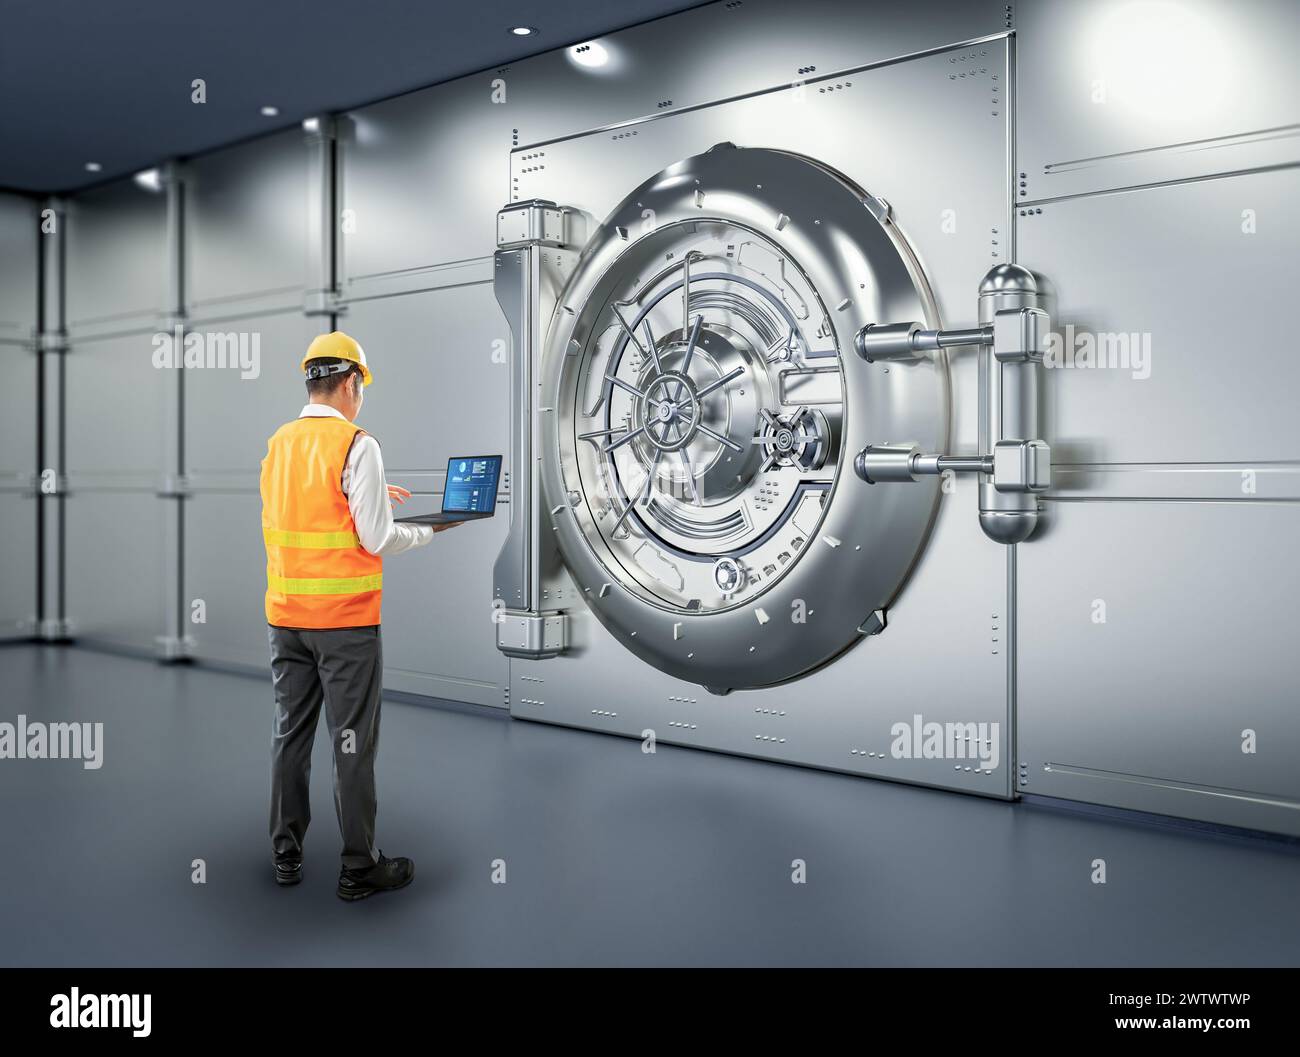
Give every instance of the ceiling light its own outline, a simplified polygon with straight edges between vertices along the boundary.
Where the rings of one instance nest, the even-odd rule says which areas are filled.
[[[320,119],[317,117],[311,117],[306,119],[302,123],[302,127],[306,132],[311,133],[319,132],[320,128]]]
[[[535,28],[526,26],[518,26],[510,28],[510,34],[523,37],[534,35],[537,31]]]
[[[602,67],[610,60],[607,50],[599,42],[591,41],[568,48],[570,60],[579,66],[590,68]]]
[[[279,112],[278,108],[273,106],[262,106],[260,112],[264,117],[273,117],[278,116]]]
[[[162,190],[162,181],[160,169],[154,168],[136,173],[133,178],[135,183],[139,186],[152,192],[158,192]]]
[[[93,173],[101,171],[102,167],[100,163],[96,162],[88,162],[84,165],[86,170]]]

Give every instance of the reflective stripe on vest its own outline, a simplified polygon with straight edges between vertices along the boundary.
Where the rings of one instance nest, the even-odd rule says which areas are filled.
[[[365,576],[346,578],[288,578],[268,575],[268,588],[272,591],[285,594],[322,595],[352,594],[380,590],[382,586],[382,573]]]
[[[267,557],[266,618],[274,626],[317,629],[379,625],[382,588],[382,559],[362,548],[341,483],[349,452],[361,430],[344,419],[331,416],[300,418],[281,427],[269,441],[261,472],[262,528]]]
[[[273,545],[303,549],[335,549],[359,546],[361,541],[354,531],[334,532],[294,532],[264,528],[263,534],[265,543]]]

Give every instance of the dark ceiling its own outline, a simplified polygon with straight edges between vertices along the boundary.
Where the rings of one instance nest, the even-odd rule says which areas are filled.
[[[698,5],[697,0],[557,0],[545,5],[507,0],[362,0],[44,0],[0,0],[0,187],[30,192],[63,192],[141,170],[173,156],[188,155],[296,123],[315,113],[341,110],[515,60]],[[204,106],[191,103],[191,82],[204,78],[208,97]],[[536,28],[533,36],[513,36],[509,29],[522,25]],[[262,116],[260,109],[277,106],[278,116]],[[86,171],[89,161],[101,165],[99,172]]]

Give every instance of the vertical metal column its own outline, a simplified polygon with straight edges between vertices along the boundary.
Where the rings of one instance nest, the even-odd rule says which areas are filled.
[[[44,619],[45,609],[46,552],[45,537],[46,504],[42,501],[41,476],[45,463],[46,440],[45,395],[45,358],[39,337],[45,332],[47,307],[46,246],[42,209],[38,209],[35,216],[37,259],[34,353],[36,362],[34,463],[32,470],[35,528],[35,589],[33,620],[29,632],[33,638],[39,638]]]
[[[166,582],[171,601],[165,608],[165,632],[158,639],[160,661],[169,662],[185,661],[193,657],[194,641],[187,633],[188,606],[185,589],[185,504],[191,493],[187,469],[185,409],[186,392],[185,370],[174,371],[176,378],[174,427],[175,432],[171,466],[165,473],[157,498],[174,504],[175,549],[166,558]],[[183,356],[185,330],[188,317],[187,306],[188,287],[186,269],[186,186],[184,169],[177,162],[166,164],[163,173],[167,212],[166,245],[166,300],[162,323],[174,337],[179,336],[183,344],[174,350],[178,357]]]
[[[39,420],[41,432],[36,487],[41,536],[40,545],[42,564],[38,581],[42,595],[38,605],[39,616],[38,636],[46,642],[67,642],[72,634],[66,612],[66,508],[67,472],[66,443],[66,355],[68,350],[66,296],[67,208],[63,200],[51,198],[43,202],[39,253],[41,313],[36,343],[41,375]]]
[[[494,291],[512,333],[511,388],[511,447],[510,528],[494,567],[494,591],[498,648],[508,656],[538,659],[560,654],[568,645],[567,618],[559,612],[543,612],[541,580],[543,542],[540,527],[539,437],[538,404],[542,336],[555,306],[558,285],[550,279],[544,261],[545,254],[559,255],[565,238],[563,213],[552,202],[536,201],[511,204],[498,212]]]
[[[347,310],[340,302],[342,272],[339,205],[341,198],[341,161],[338,120],[329,116],[319,116],[304,122],[309,170],[307,189],[307,287],[304,293],[304,313],[308,318],[319,317],[326,330],[337,329],[339,317]]]

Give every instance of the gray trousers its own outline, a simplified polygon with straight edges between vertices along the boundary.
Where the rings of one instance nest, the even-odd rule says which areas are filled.
[[[309,790],[312,748],[322,703],[333,746],[334,798],[342,840],[342,863],[347,868],[366,868],[377,861],[374,838],[377,805],[374,772],[380,721],[382,650],[380,627],[313,630],[268,627],[275,703],[272,746],[270,831],[274,860],[302,858],[303,842],[311,816]]]

